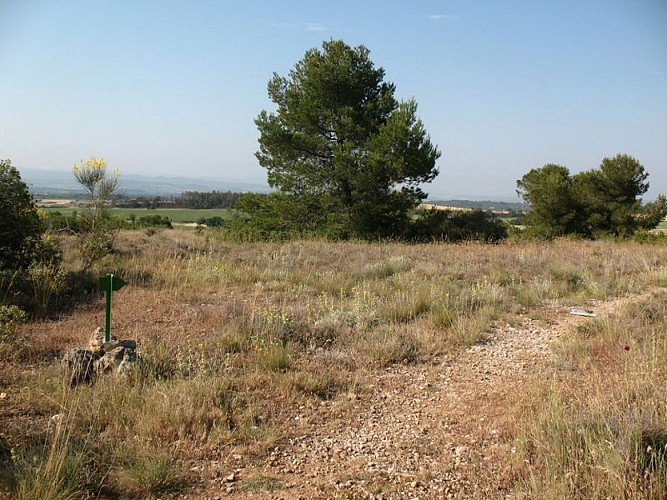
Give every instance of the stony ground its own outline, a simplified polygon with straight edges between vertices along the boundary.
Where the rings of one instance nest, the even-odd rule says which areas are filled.
[[[199,489],[184,498],[262,498],[289,499],[304,498],[512,498],[514,443],[507,430],[509,421],[516,417],[517,403],[525,398],[529,379],[540,373],[550,377],[552,344],[574,324],[591,319],[571,315],[568,309],[553,308],[538,320],[525,318],[517,324],[500,326],[492,331],[487,342],[470,347],[461,356],[436,358],[428,364],[396,365],[377,373],[374,381],[361,391],[316,404],[290,416],[285,424],[290,438],[274,448],[269,457],[258,463],[232,451],[215,461],[195,462],[190,469],[198,478]],[[600,314],[616,306],[616,302],[588,304]]]

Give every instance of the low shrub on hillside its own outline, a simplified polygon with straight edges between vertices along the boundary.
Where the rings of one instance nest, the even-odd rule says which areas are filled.
[[[446,241],[450,242],[469,241],[496,242],[506,238],[508,233],[506,224],[489,212],[481,210],[465,211],[450,211],[433,209],[428,211],[420,211],[415,219],[409,226],[404,238],[409,241]]]

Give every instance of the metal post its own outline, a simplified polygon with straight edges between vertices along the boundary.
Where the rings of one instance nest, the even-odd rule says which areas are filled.
[[[112,302],[113,280],[113,274],[108,274],[108,282],[106,292],[106,311],[105,334],[105,343],[110,342],[111,338],[111,314]]]
[[[105,342],[110,342],[111,338],[111,319],[112,297],[112,292],[119,290],[125,286],[126,282],[120,277],[115,277],[111,273],[99,278],[98,289],[106,293],[106,310],[105,333]]]

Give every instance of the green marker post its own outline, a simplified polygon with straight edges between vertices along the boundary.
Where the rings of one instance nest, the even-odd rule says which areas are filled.
[[[121,278],[110,273],[105,276],[100,277],[98,281],[98,287],[100,291],[104,291],[106,294],[106,310],[105,333],[105,342],[110,342],[111,338],[111,319],[112,297],[112,292],[119,290],[125,286],[126,282]]]

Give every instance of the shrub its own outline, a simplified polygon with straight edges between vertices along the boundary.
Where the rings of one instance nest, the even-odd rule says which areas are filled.
[[[0,160],[0,242],[0,269],[15,269],[28,267],[34,260],[42,260],[45,249],[42,237],[44,226],[26,184],[23,182],[17,169],[12,166],[10,160]]]
[[[453,211],[431,209],[427,211],[418,211],[416,219],[412,222],[404,236],[407,241],[424,241],[443,240],[452,242],[467,241],[476,241],[493,242],[505,239],[508,234],[506,225],[491,213],[480,210],[451,212]]]
[[[7,305],[0,305],[0,342],[7,342],[12,340],[17,324],[24,323],[27,319],[27,313],[15,305],[5,306]]]
[[[107,168],[108,164],[105,160],[92,157],[88,160],[74,165],[73,172],[76,181],[87,190],[89,199],[87,206],[83,213],[82,230],[79,234],[79,249],[84,265],[84,270],[88,270],[103,257],[111,252],[115,238],[120,228],[115,218],[110,215],[107,208],[115,193],[119,176],[118,171],[108,175]]]
[[[166,216],[156,215],[152,215],[148,216],[142,216],[137,219],[134,224],[137,227],[143,228],[160,227],[168,228],[169,229],[173,229],[172,223],[170,218]]]
[[[223,217],[217,216],[206,218],[201,218],[197,220],[197,224],[204,225],[211,227],[221,227],[225,225],[227,221]]]
[[[28,268],[27,272],[29,281],[32,287],[35,312],[39,315],[45,315],[48,311],[53,296],[62,293],[67,287],[66,279],[67,277],[66,273],[63,269],[51,264],[35,263]]]

